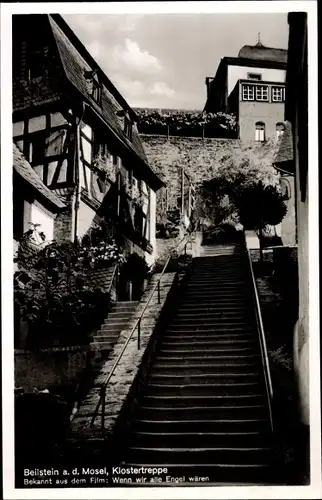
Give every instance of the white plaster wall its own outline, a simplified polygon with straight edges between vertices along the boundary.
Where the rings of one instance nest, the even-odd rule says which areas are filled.
[[[63,125],[67,124],[67,121],[60,112],[56,112],[51,114],[51,127]]]
[[[33,203],[31,206],[31,222],[35,224],[40,224],[39,230],[45,233],[47,241],[52,241],[54,232],[54,217],[50,215],[43,210],[37,205]]]
[[[286,75],[286,71],[277,69],[261,68],[242,66],[228,65],[228,95],[231,93],[239,79],[247,79],[247,73],[261,73],[263,82],[264,81],[281,82],[285,82]]]
[[[77,235],[79,238],[83,237],[91,226],[94,218],[95,216],[95,211],[87,205],[84,201],[80,200],[78,215],[78,226]]]
[[[18,135],[23,135],[24,131],[24,121],[20,121],[13,123],[13,137],[20,136]]]
[[[156,192],[151,189],[150,190],[150,195],[149,193],[150,201],[150,237],[149,239],[150,243],[153,247],[153,254],[151,255],[146,253],[146,258],[148,262],[149,265],[153,263],[156,257],[157,252],[156,251],[156,196]]]
[[[41,116],[34,117],[29,119],[28,129],[28,133],[30,133],[45,129],[46,127],[46,116],[44,115],[39,115]]]
[[[294,361],[297,378],[300,397],[300,406],[302,422],[309,426],[309,276],[308,247],[308,194],[305,203],[300,202],[300,194],[298,191],[297,196],[297,210],[298,232],[298,260],[299,282],[299,319],[295,329],[294,344]],[[297,177],[297,184],[299,180]]]

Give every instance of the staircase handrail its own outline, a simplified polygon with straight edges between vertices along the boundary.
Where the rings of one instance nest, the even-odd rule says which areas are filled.
[[[265,332],[262,317],[261,311],[258,291],[251,258],[250,252],[246,245],[246,250],[251,278],[252,288],[256,315],[257,327],[259,337],[262,361],[264,370],[264,375],[267,394],[271,427],[272,431],[274,430],[273,423],[273,399],[274,395],[269,360]]]
[[[118,270],[119,266],[118,263],[116,263],[113,270],[110,282],[108,289],[108,293],[110,294],[113,286],[114,280],[117,275]]]
[[[109,373],[104,380],[101,385],[100,396],[91,420],[90,427],[92,427],[94,423],[98,413],[100,407],[102,404],[101,424],[101,428],[104,432],[105,418],[105,407],[106,389],[125,351],[137,328],[138,328],[138,350],[140,350],[140,328],[142,319],[145,312],[147,308],[150,303],[155,292],[158,288],[158,303],[160,304],[161,300],[160,293],[160,284],[164,274],[167,268],[173,253],[173,249],[171,249],[162,270],[160,275],[154,286],[144,307],[140,315],[135,322],[135,323],[131,330],[123,347],[116,359]],[[189,236],[185,235],[177,245],[177,248],[187,237],[187,241],[192,238],[192,234],[197,231],[197,225],[195,230],[188,235]]]

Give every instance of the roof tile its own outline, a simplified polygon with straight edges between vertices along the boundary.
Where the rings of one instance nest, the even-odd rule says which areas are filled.
[[[143,161],[147,163],[147,158],[135,125],[133,128],[132,143],[127,137],[120,125],[116,112],[123,109],[109,91],[103,85],[102,92],[102,97],[101,106],[98,105],[88,92],[88,88],[84,74],[84,70],[89,71],[92,69],[71,42],[66,35],[51,16],[50,21],[66,75],[70,82],[83,94],[86,99],[91,99],[91,104],[107,123],[129,148],[137,154]]]
[[[32,186],[36,189],[41,196],[46,198],[57,210],[65,208],[65,204],[61,201],[59,197],[44,184],[38,175],[31,166],[17,146],[13,142],[13,169],[26,181]]]
[[[280,142],[279,148],[276,155],[274,162],[276,164],[293,161],[294,157],[293,152],[293,145],[292,126],[289,121],[285,121],[284,124],[285,129]]]

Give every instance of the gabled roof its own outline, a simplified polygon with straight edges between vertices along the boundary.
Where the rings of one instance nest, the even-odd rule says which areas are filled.
[[[294,158],[293,145],[292,126],[289,121],[285,121],[284,124],[285,129],[280,141],[279,149],[278,150],[276,156],[274,160],[274,166],[282,171],[286,173],[292,173],[293,167],[292,168]]]
[[[66,206],[55,193],[48,188],[42,181],[38,175],[31,166],[17,146],[13,142],[13,170],[33,188],[37,191],[41,198],[48,204],[56,211],[66,208]]]
[[[125,134],[116,113],[122,110],[127,111],[134,122],[137,120],[136,114],[117,90],[83,45],[60,15],[49,15],[49,20],[66,76],[70,83],[82,94],[85,99],[107,125],[118,137],[130,152],[135,154],[144,164],[146,173],[152,175],[154,185],[161,187],[163,183],[156,173],[149,164],[135,124],[133,125],[132,142]],[[100,81],[102,84],[102,96],[100,105],[93,99],[89,93],[87,84],[84,73],[85,69],[87,71],[96,70]]]

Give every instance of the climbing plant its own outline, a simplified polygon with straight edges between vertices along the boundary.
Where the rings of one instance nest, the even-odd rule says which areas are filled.
[[[34,242],[37,237],[35,233],[39,232],[38,227],[34,227],[23,236],[14,260],[17,269],[14,275],[14,293],[15,315],[28,326],[27,347],[32,349],[54,345],[69,345],[89,342],[88,336],[95,326],[102,322],[109,298],[109,294],[95,285],[89,278],[92,263],[92,259],[84,259],[84,246],[67,241],[60,243],[54,241],[42,247],[35,248]]]
[[[144,109],[135,111],[138,116],[138,132],[147,134],[205,137],[235,137],[237,129],[236,119],[235,115],[221,112],[215,113],[205,113],[198,111],[194,112],[182,111],[169,111],[163,112],[156,110],[148,110]]]

